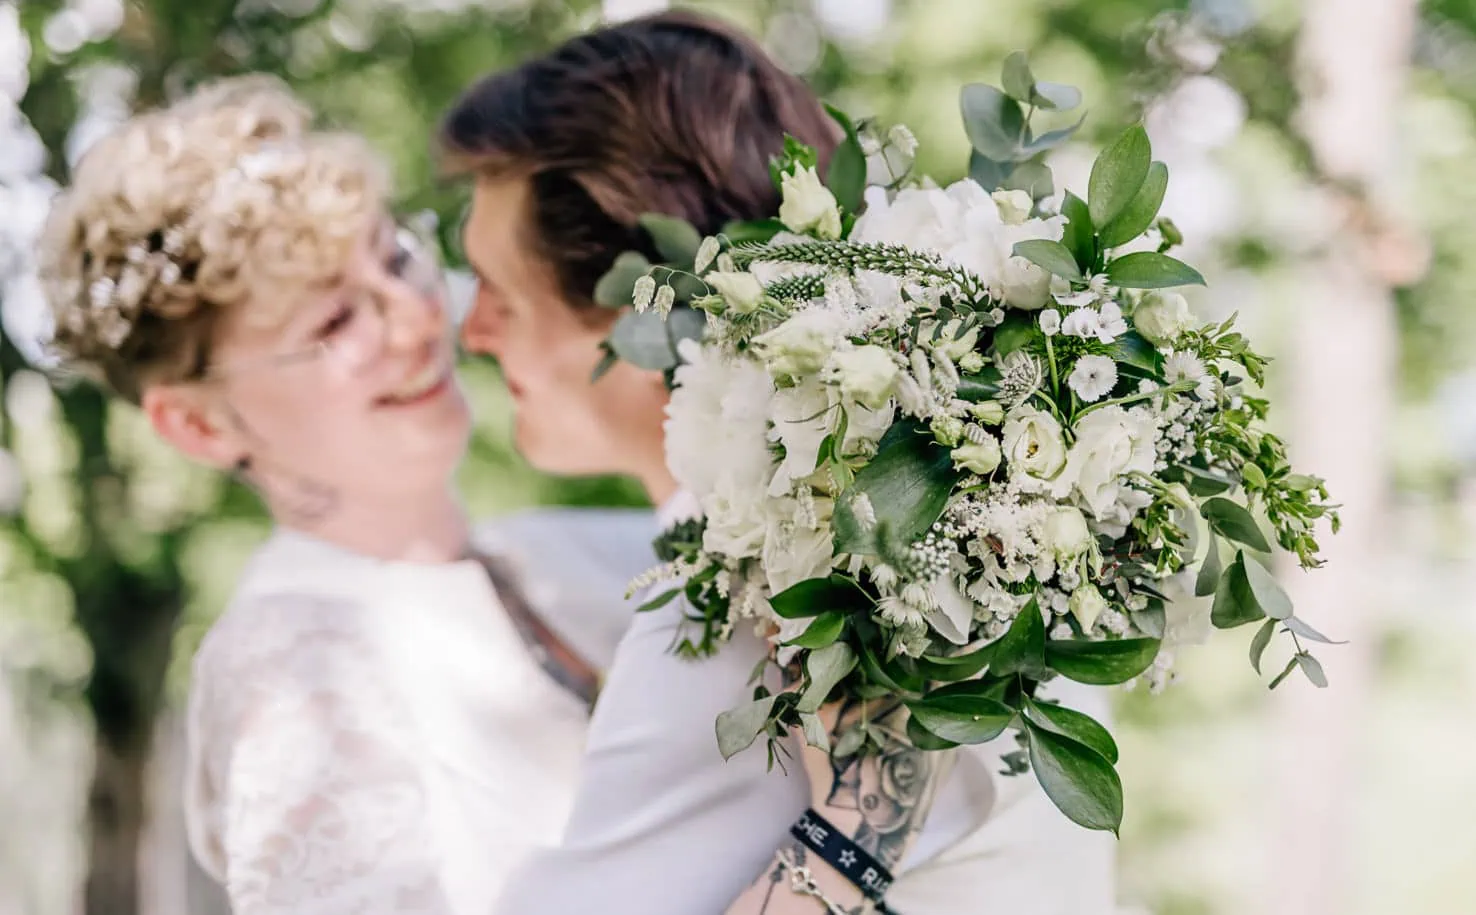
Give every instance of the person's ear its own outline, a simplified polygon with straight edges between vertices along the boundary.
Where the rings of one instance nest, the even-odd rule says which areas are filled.
[[[182,453],[199,462],[222,469],[229,469],[238,465],[245,455],[245,444],[229,420],[228,412],[207,392],[189,385],[154,385],[144,390],[141,406],[152,427],[167,442]]]

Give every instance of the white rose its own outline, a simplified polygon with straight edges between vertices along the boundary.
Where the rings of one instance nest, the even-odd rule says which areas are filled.
[[[731,311],[741,314],[747,314],[756,310],[764,297],[763,285],[756,276],[747,272],[735,272],[715,271],[706,275],[703,280],[717,290],[722,296]]]
[[[796,232],[812,232],[821,238],[834,239],[839,238],[841,229],[839,208],[836,199],[830,190],[824,186],[814,168],[804,168],[785,176],[781,180],[782,203],[779,210],[779,219],[789,229]]]
[[[825,364],[842,335],[835,313],[816,308],[801,312],[777,326],[753,339],[754,347],[774,377],[799,378],[817,373]]]
[[[1089,632],[1096,621],[1109,607],[1105,599],[1094,585],[1083,583],[1073,592],[1068,603],[1069,610],[1085,632]]]
[[[837,352],[831,357],[830,364],[839,387],[843,395],[864,407],[878,409],[885,405],[890,398],[900,372],[899,368],[889,352],[881,347],[873,345],[868,345]]]
[[[1088,551],[1094,542],[1085,518],[1079,509],[1071,506],[1057,506],[1045,519],[1043,530],[1044,545],[1062,562],[1068,561]]]
[[[1023,190],[998,190],[992,193],[991,197],[996,205],[1002,222],[1007,225],[1019,225],[1025,222],[1030,216],[1034,203],[1029,193]]]
[[[1000,445],[992,435],[987,435],[979,442],[968,442],[952,450],[951,454],[956,465],[980,476],[986,476],[994,471],[1001,462],[1002,456]]]
[[[797,501],[793,499],[772,499],[767,502],[767,532],[763,543],[761,559],[771,593],[777,594],[802,581],[824,576],[830,571],[834,558],[832,527],[833,501],[822,497],[814,497],[816,525],[812,526],[799,514]]]
[[[1132,317],[1133,325],[1142,336],[1158,346],[1169,346],[1187,331],[1193,328],[1195,319],[1184,296],[1175,292],[1155,292],[1145,295],[1133,312]]]
[[[1017,409],[1006,418],[1002,432],[1005,457],[1013,471],[1022,472],[1040,479],[1051,479],[1060,471],[1066,459],[1066,449],[1060,425],[1054,417],[1038,409],[1025,407]]]
[[[1079,420],[1073,430],[1076,438],[1060,476],[1055,480],[1054,495],[1063,499],[1074,492],[1095,518],[1102,521],[1112,517],[1120,496],[1122,476],[1133,472],[1152,473],[1156,455],[1156,428],[1150,414],[1142,410],[1127,410],[1115,405],[1091,411]]]
[[[1051,301],[1051,273],[1023,257],[1012,256],[1004,263],[1001,284],[1004,299],[1009,305],[1026,310],[1036,310]]]

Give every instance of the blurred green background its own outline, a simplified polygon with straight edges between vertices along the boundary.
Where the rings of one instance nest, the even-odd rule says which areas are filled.
[[[962,82],[992,80],[1011,49],[1029,49],[1037,75],[1083,87],[1090,112],[1080,143],[1056,157],[1057,182],[1081,190],[1094,141],[1141,116],[1174,176],[1166,206],[1212,284],[1193,303],[1206,320],[1238,312],[1260,348],[1278,356],[1271,387],[1299,463],[1328,477],[1348,520],[1322,574],[1288,581],[1304,617],[1352,643],[1324,653],[1333,688],[1319,693],[1297,678],[1271,695],[1246,667],[1245,632],[1183,657],[1179,681],[1160,697],[1124,693],[1119,703],[1129,810],[1120,853],[1123,908],[1160,915],[1453,915],[1476,910],[1476,721],[1469,710],[1476,695],[1476,569],[1469,536],[1476,518],[1476,219],[1476,0],[717,0],[687,4],[735,19],[828,99],[855,113],[908,123],[922,140],[921,165],[943,181],[962,175],[967,153],[955,102]],[[434,208],[453,226],[465,191],[434,180],[427,138],[440,113],[469,81],[601,22],[664,4],[630,0],[0,0],[0,785],[0,915],[221,912],[219,896],[189,864],[178,817],[178,714],[193,646],[223,604],[242,560],[267,529],[256,499],[233,482],[172,457],[134,412],[81,387],[56,392],[37,369],[46,320],[31,271],[33,240],[51,194],[87,144],[128,114],[211,78],[254,69],[282,74],[332,122],[366,133],[394,163],[405,206]],[[479,518],[543,504],[640,504],[640,494],[623,480],[555,481],[533,473],[509,450],[507,404],[494,367],[477,361],[464,367],[480,423],[461,482]]]

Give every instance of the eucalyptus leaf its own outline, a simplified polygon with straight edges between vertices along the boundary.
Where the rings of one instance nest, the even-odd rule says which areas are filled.
[[[649,273],[652,265],[641,253],[633,251],[627,251],[618,255],[611,267],[596,284],[594,291],[594,301],[604,307],[620,309],[630,307],[633,303],[635,282]]]
[[[651,212],[643,214],[638,218],[639,224],[651,237],[664,262],[676,265],[692,264],[702,239],[699,232],[689,223],[682,219],[664,214]]]
[[[1253,668],[1259,676],[1261,672],[1261,664],[1265,651],[1273,638],[1278,621],[1274,619],[1267,619],[1257,631],[1250,644],[1249,655]]]
[[[700,341],[704,335],[707,321],[706,313],[693,308],[683,307],[675,307],[666,318],[667,334],[672,351],[676,354],[678,345],[682,340],[690,339]]]
[[[1264,619],[1265,615],[1255,600],[1246,577],[1243,554],[1238,554],[1236,559],[1224,570],[1216,590],[1211,612],[1211,622],[1217,629],[1231,629]]]
[[[1060,242],[1044,239],[1033,239],[1015,243],[1012,254],[1025,258],[1055,275],[1074,280],[1080,280],[1084,278],[1072,252]]]
[[[1053,82],[1037,81],[1034,86],[1034,90],[1031,101],[1036,107],[1047,110],[1070,111],[1081,104],[1082,96],[1080,90],[1073,86]]]
[[[827,611],[815,618],[803,634],[783,644],[808,649],[818,649],[834,643],[842,634],[845,627],[846,615],[837,611]]]
[[[1231,540],[1251,547],[1261,552],[1270,552],[1270,546],[1254,518],[1246,508],[1228,498],[1220,497],[1213,497],[1202,503],[1200,509],[1202,515],[1216,533]]]
[[[1067,817],[1085,828],[1118,833],[1123,816],[1123,798],[1121,782],[1111,763],[1090,746],[1026,720],[1026,726],[1031,766],[1046,794]]]
[[[836,741],[833,748],[833,756],[838,759],[845,759],[854,755],[862,746],[865,740],[865,731],[859,725],[848,728]]]
[[[1182,473],[1186,486],[1193,495],[1202,497],[1219,495],[1231,489],[1234,485],[1232,481],[1206,470],[1187,465],[1182,465],[1178,468]]]
[[[777,697],[769,696],[721,713],[716,720],[716,733],[720,751],[725,759],[729,759],[750,746],[767,725],[769,715]]]
[[[663,372],[676,366],[679,361],[670,341],[665,320],[654,311],[638,312],[632,310],[621,313],[606,341],[611,350],[621,359],[643,369]]]
[[[1316,658],[1305,652],[1297,654],[1295,659],[1308,679],[1319,688],[1327,688],[1329,684],[1323,668]]]
[[[828,753],[831,749],[830,736],[824,723],[816,712],[800,712],[799,717],[802,734],[807,744]]]
[[[1040,162],[1031,161],[1022,163],[1015,167],[1001,186],[1005,190],[1023,190],[1030,194],[1033,201],[1039,201],[1055,194],[1054,178],[1049,168]]]
[[[1241,556],[1244,566],[1248,584],[1257,604],[1268,617],[1277,620],[1285,620],[1293,616],[1293,607],[1290,599],[1272,574],[1258,562],[1244,557],[1243,552]]]
[[[884,530],[899,543],[909,544],[921,538],[939,518],[961,473],[955,468],[950,451],[936,444],[931,434],[915,423],[899,422],[891,427],[880,442],[876,456],[858,472],[852,485],[836,500],[833,521],[836,553],[873,554],[879,551],[878,532]],[[863,493],[870,502],[876,525],[867,526],[856,516],[855,498]]]
[[[1151,146],[1146,132],[1141,125],[1135,125],[1122,133],[1114,142],[1104,149],[1094,162],[1089,179],[1088,204],[1094,226],[1106,228],[1132,202],[1147,178],[1151,160]]]
[[[986,190],[991,193],[1001,187],[1010,173],[1010,162],[999,162],[988,157],[974,148],[971,152],[969,163],[969,177]]]
[[[1063,128],[1046,132],[1029,140],[1021,145],[1020,155],[1033,156],[1057,147],[1069,139],[1080,129],[1085,119],[1085,115],[1076,122]]]
[[[855,668],[857,661],[856,654],[849,645],[843,642],[836,642],[823,648],[810,652],[803,663],[810,682],[796,707],[799,712],[812,712],[817,710],[828,698],[835,686]]]
[[[1103,247],[1115,247],[1133,240],[1153,225],[1163,201],[1168,184],[1169,175],[1167,167],[1163,162],[1152,162],[1143,183],[1130,203],[1113,219],[1102,228],[1100,234]]]
[[[1214,593],[1218,585],[1222,570],[1222,558],[1218,539],[1212,533],[1208,538],[1208,549],[1197,576],[1194,593],[1198,597],[1206,597]]]
[[[842,612],[866,606],[870,601],[854,581],[839,575],[832,575],[828,577],[804,580],[770,597],[769,602],[775,613],[785,619],[798,619],[819,616],[828,611]]]
[[[974,149],[996,161],[1011,162],[1019,157],[1021,140],[1024,133],[1024,118],[1019,103],[994,87],[984,84],[977,83],[964,86],[960,94],[960,106],[966,133]]]
[[[936,736],[955,743],[972,745],[985,743],[996,738],[1009,726],[1015,715],[1014,710],[997,701],[981,697],[955,696],[930,696],[907,704],[913,718],[926,730]]]
[[[1166,611],[1161,603],[1154,603],[1140,610],[1130,610],[1129,615],[1134,624],[1144,635],[1154,639],[1163,639],[1166,631]]]
[[[1348,644],[1347,640],[1334,640],[1316,630],[1295,615],[1283,621],[1285,626],[1300,637],[1323,644],[1336,645]]]
[[[1045,679],[1051,670],[1046,663],[1046,632],[1043,618],[1037,601],[1033,599],[1018,613],[1009,630],[997,641],[994,655],[990,663],[991,673],[998,676],[1018,673],[1036,680]]]
[[[1160,640],[1147,638],[1099,641],[1093,640],[1052,640],[1045,643],[1045,661],[1051,668],[1071,680],[1092,685],[1112,685],[1126,682],[1143,673],[1151,665],[1159,650]]]
[[[1016,50],[1004,60],[1002,75],[1002,87],[1011,98],[1029,105],[1034,94],[1035,79],[1030,69],[1026,52]]]
[[[1095,256],[1095,238],[1093,225],[1088,207],[1085,201],[1068,191],[1064,196],[1061,211],[1067,220],[1063,235],[1062,242],[1071,252],[1081,272],[1085,274],[1093,271]]]
[[[1188,285],[1206,285],[1204,278],[1197,270],[1167,255],[1149,251],[1141,251],[1128,254],[1111,261],[1106,268],[1106,273],[1112,283],[1125,288],[1148,289],[1167,288]]]
[[[1105,727],[1090,716],[1076,710],[1059,705],[1027,699],[1025,706],[1026,715],[1033,723],[1046,729],[1055,731],[1086,745],[1101,754],[1109,763],[1116,764],[1119,758],[1119,750],[1113,737]]]

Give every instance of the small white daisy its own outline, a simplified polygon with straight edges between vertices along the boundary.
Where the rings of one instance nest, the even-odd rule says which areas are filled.
[[[1089,403],[1094,402],[1108,394],[1117,383],[1117,372],[1115,362],[1108,357],[1097,355],[1086,355],[1079,358],[1068,379],[1068,385],[1082,401]]]
[[[1165,378],[1171,385],[1182,381],[1197,381],[1205,376],[1207,371],[1203,362],[1191,352],[1181,351],[1172,353],[1165,359],[1164,368]]]

